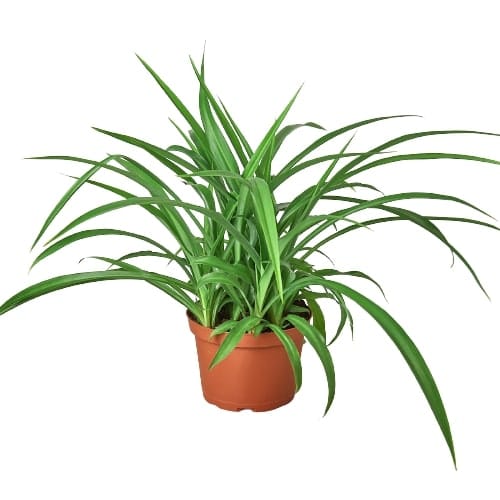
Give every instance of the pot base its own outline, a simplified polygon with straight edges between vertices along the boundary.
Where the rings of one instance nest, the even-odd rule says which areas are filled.
[[[264,412],[273,410],[283,406],[291,402],[294,397],[285,399],[287,400],[268,402],[270,403],[250,404],[236,404],[231,402],[211,399],[204,395],[205,400],[209,403],[214,405],[221,409],[229,411],[238,412],[245,410],[250,410],[256,412]]]

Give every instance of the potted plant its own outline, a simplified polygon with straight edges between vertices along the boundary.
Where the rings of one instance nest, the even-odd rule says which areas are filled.
[[[187,309],[188,323],[196,338],[204,398],[226,409],[270,410],[290,401],[301,386],[301,348],[305,340],[312,346],[324,368],[328,384],[327,413],[335,396],[335,373],[329,348],[349,323],[352,328],[351,300],[372,316],[400,351],[425,395],[455,461],[452,437],[446,411],[432,374],[414,343],[388,312],[360,292],[342,282],[344,275],[377,283],[362,271],[338,270],[325,253],[327,244],[350,232],[393,221],[407,221],[435,236],[462,262],[482,289],[481,283],[469,263],[435,224],[439,221],[453,221],[497,228],[486,221],[462,217],[428,216],[393,204],[401,200],[442,200],[457,203],[484,214],[479,208],[455,196],[425,192],[408,192],[386,195],[361,180],[364,172],[387,164],[417,160],[451,159],[500,164],[496,160],[472,155],[435,152],[400,154],[392,152],[395,147],[422,137],[446,134],[495,134],[465,130],[434,130],[401,135],[362,152],[351,151],[352,133],[366,126],[407,116],[386,116],[368,119],[328,132],[314,122],[281,126],[298,94],[294,95],[256,148],[251,147],[224,105],[214,97],[205,82],[203,61],[199,68],[191,61],[199,86],[199,117],[195,117],[172,90],[145,61],[139,58],[187,123],[187,130],[173,122],[183,141],[182,145],[158,146],[141,139],[101,129],[96,130],[149,153],[164,166],[164,175],[157,175],[151,168],[121,153],[97,160],[66,156],[42,157],[83,163],[89,169],[76,179],[48,216],[34,242],[35,248],[65,205],[82,186],[91,185],[116,195],[118,199],[87,211],[56,233],[34,260],[33,266],[74,242],[98,236],[125,236],[142,242],[145,248],[118,258],[94,257],[108,265],[108,269],[59,276],[34,284],[8,299],[0,308],[0,315],[34,298],[61,289],[90,282],[123,279],[144,280],[182,304]],[[80,229],[81,225],[101,215],[130,206],[138,206],[155,218],[176,241],[178,248],[170,248],[146,235],[117,229]],[[320,129],[319,138],[284,164],[276,165],[275,156],[285,140],[301,127]],[[308,169],[317,176],[294,198],[280,199],[277,190]],[[140,196],[94,178],[101,169],[131,182],[149,194]],[[165,259],[172,265],[166,274],[145,270],[132,262],[139,257]],[[332,333],[326,327],[323,300],[330,300],[338,310],[338,324]],[[194,201],[184,201],[171,185],[172,173],[192,190]],[[335,153],[318,155],[319,148],[337,137],[343,139],[343,146]],[[382,212],[378,218],[355,218],[370,208]],[[317,254],[330,263],[325,267],[315,266],[311,260]],[[180,278],[169,271],[175,267],[184,277]]]

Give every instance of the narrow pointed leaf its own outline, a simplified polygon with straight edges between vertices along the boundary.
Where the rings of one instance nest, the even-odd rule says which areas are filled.
[[[210,369],[213,368],[230,355],[230,354],[238,344],[245,334],[245,333],[249,332],[262,321],[260,318],[250,316],[241,320],[234,326],[231,329],[222,342],[210,364]]]
[[[330,408],[334,398],[335,392],[335,374],[333,362],[329,351],[325,343],[325,339],[319,331],[315,327],[311,325],[303,318],[296,315],[290,314],[285,317],[285,321],[288,321],[301,332],[311,345],[316,352],[322,363],[326,375],[328,386],[328,399],[324,414],[326,414]]]
[[[84,239],[94,237],[111,235],[131,237],[148,243],[166,252],[168,252],[167,248],[154,240],[143,235],[126,231],[104,228],[106,229],[96,229],[81,231],[70,235],[60,240],[48,247],[36,257],[31,267],[33,267],[42,260],[72,243]]]
[[[359,305],[374,318],[376,322],[380,325],[401,353],[414,375],[424,394],[435,417],[446,441],[454,463],[456,464],[455,454],[452,436],[448,419],[439,391],[432,375],[425,361],[416,346],[400,325],[383,309],[365,296],[345,285],[337,282],[330,282],[329,286],[345,295]]]
[[[294,374],[294,378],[295,382],[296,392],[300,390],[302,383],[302,366],[301,362],[300,355],[295,344],[291,338],[286,333],[282,328],[277,325],[269,324],[269,327],[275,334],[281,342],[288,356]]]
[[[478,156],[452,153],[416,153],[412,154],[398,155],[379,159],[354,169],[348,171],[348,176],[350,177],[358,174],[362,172],[378,166],[399,162],[405,161],[445,159],[460,160],[479,162],[497,165],[500,165],[500,161]]]
[[[283,288],[281,272],[281,267],[280,248],[276,220],[275,207],[271,192],[268,185],[263,179],[257,178],[252,180],[251,190],[257,221],[261,228],[269,256],[273,266],[278,293],[282,296],[283,292]]]
[[[314,297],[314,295],[309,292],[305,290],[302,293],[307,302],[308,307],[311,312],[313,322],[313,326],[321,333],[324,338],[326,338],[326,329],[325,318],[322,310],[318,303]]]
[[[381,151],[403,143],[426,137],[452,134],[453,135],[462,135],[464,134],[469,135],[500,136],[500,134],[479,131],[467,130],[431,130],[433,131],[428,131],[406,134],[390,140],[374,148],[348,163],[337,173],[340,176],[347,174],[364,161],[374,155]]]
[[[253,151],[251,147],[245,137],[225,106],[221,101],[220,103],[223,110],[228,120],[231,124],[245,150],[247,155],[250,157],[253,155]]]
[[[262,159],[271,145],[274,139],[274,135],[285,118],[296,99],[300,90],[298,90],[277,119],[267,133],[264,138],[255,151],[255,152],[249,160],[243,171],[243,177],[248,178],[254,175]]]
[[[112,159],[114,157],[109,157],[98,163],[79,178],[78,179],[63,196],[59,201],[46,219],[41,228],[32,245],[32,249],[33,249],[45,233],[51,223],[68,202],[86,181],[99,171],[99,169]],[[43,159],[41,158],[32,158],[35,159]]]
[[[144,59],[137,55],[137,57],[142,64],[155,80],[170,100],[189,124],[193,130],[200,139],[204,137],[204,133],[203,130],[197,121],[178,97],[172,90],[159,76]]]
[[[38,297],[66,288],[87,283],[100,281],[124,279],[139,280],[145,281],[149,279],[153,279],[159,282],[168,282],[168,279],[161,275],[155,273],[131,271],[114,270],[112,271],[100,271],[88,272],[64,275],[52,278],[30,286],[8,299],[5,303],[0,306],[0,315],[5,313],[10,310]]]

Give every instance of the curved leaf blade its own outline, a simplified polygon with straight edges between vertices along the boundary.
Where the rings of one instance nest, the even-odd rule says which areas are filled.
[[[383,329],[401,353],[415,377],[424,394],[441,430],[450,451],[453,461],[456,467],[456,459],[452,435],[449,422],[443,402],[435,381],[424,359],[416,346],[399,323],[382,308],[362,294],[343,284],[336,282],[329,282],[327,286],[332,288],[346,296],[355,302],[365,310]]]
[[[139,272],[137,271],[113,270],[111,271],[99,271],[78,273],[59,276],[51,278],[30,286],[9,298],[6,302],[0,306],[0,315],[1,315],[29,301],[52,292],[77,285],[100,281],[124,279],[143,280],[153,279],[159,282],[168,282],[167,278],[161,275],[144,271]]]
[[[170,100],[178,110],[196,134],[199,139],[204,140],[204,132],[200,125],[187,108],[173,91],[159,76],[146,61],[136,54],[137,57],[141,63],[155,80]]]
[[[245,334],[257,326],[262,320],[259,318],[250,316],[241,320],[234,326],[230,329],[220,346],[210,364],[208,368],[212,369],[229,356],[229,355],[238,344]]]
[[[295,383],[296,391],[297,393],[300,389],[302,384],[302,366],[299,352],[294,342],[286,333],[282,328],[277,325],[273,324],[269,324],[268,326],[275,334],[281,342],[288,356],[293,371]]]
[[[94,229],[81,231],[70,235],[56,242],[40,253],[32,263],[31,268],[32,268],[41,261],[56,252],[74,242],[84,239],[94,237],[111,235],[131,237],[148,243],[168,253],[168,249],[151,238],[140,234],[120,230],[104,228],[105,229]]]
[[[284,319],[289,322],[300,331],[309,342],[318,355],[323,365],[327,380],[328,386],[328,399],[324,414],[326,414],[330,408],[334,398],[335,392],[335,374],[334,367],[330,352],[326,346],[325,339],[319,331],[315,327],[311,325],[303,318],[297,315],[289,314]]]
[[[114,157],[110,156],[100,162],[99,162],[80,177],[75,182],[66,192],[59,201],[50,213],[44,222],[32,245],[31,249],[33,249],[45,233],[52,222],[68,202],[81,187],[102,167]],[[41,157],[39,158],[31,158],[34,159],[50,159],[50,157]]]

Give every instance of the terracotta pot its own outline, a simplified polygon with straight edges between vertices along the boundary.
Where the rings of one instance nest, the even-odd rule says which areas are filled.
[[[195,335],[203,394],[208,402],[226,410],[237,411],[248,409],[255,411],[268,411],[289,403],[295,395],[295,385],[292,368],[288,357],[279,339],[271,331],[255,336],[249,333],[244,336],[238,345],[229,356],[209,371],[209,365],[225,336],[224,334],[209,338],[212,330],[199,324],[188,316],[190,329]],[[302,334],[296,329],[290,329],[285,332],[290,336],[300,353],[304,342]]]

